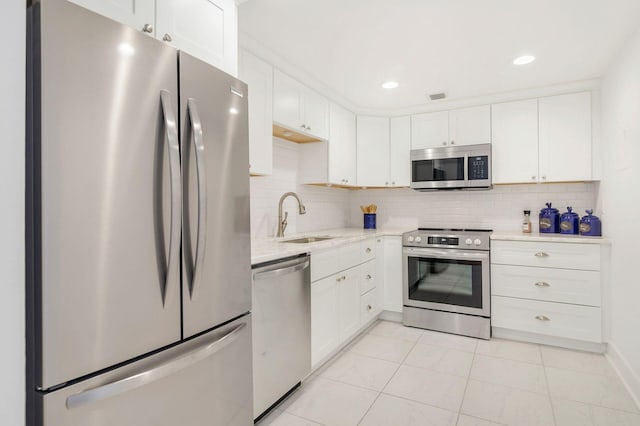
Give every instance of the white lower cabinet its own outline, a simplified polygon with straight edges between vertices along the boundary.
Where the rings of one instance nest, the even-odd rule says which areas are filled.
[[[312,355],[312,365],[314,365],[333,351],[338,345],[340,341],[339,306],[339,288],[336,282],[335,277],[331,276],[315,282],[311,286],[311,333]]]
[[[311,301],[312,365],[315,369],[342,345],[359,332],[380,313],[376,275],[376,238],[361,241],[311,254]]]
[[[552,242],[514,241],[492,241],[491,252],[491,322],[494,333],[500,335],[503,330],[520,339],[563,346],[576,347],[575,341],[599,344],[603,343],[601,282],[600,269],[600,244]]]
[[[386,311],[401,313],[403,306],[403,276],[402,253],[402,236],[386,236],[384,239],[384,276],[382,280],[384,289],[382,297],[383,302],[382,309]]]
[[[336,279],[338,290],[338,298],[339,310],[338,314],[339,324],[339,333],[340,341],[346,340],[360,328],[360,272],[359,267],[355,267],[341,273]]]
[[[378,303],[378,292],[375,287],[368,292],[362,295],[360,299],[361,304],[360,315],[360,324],[363,326],[367,324],[374,318],[379,314],[380,310]]]
[[[602,343],[602,323],[600,307],[585,306],[497,296],[492,296],[492,326],[534,333],[543,335],[598,343]]]

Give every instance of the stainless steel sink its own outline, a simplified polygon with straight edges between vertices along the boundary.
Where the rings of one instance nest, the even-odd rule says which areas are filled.
[[[281,241],[281,242],[286,243],[292,243],[301,244],[317,242],[332,239],[335,237],[323,236],[318,236],[316,237],[307,237]]]

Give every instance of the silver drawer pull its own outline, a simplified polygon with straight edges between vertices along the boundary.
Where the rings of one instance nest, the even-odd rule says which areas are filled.
[[[337,277],[336,280],[338,282],[339,282],[343,279],[341,277]]]
[[[370,253],[371,252],[371,248],[366,248],[365,252],[366,250],[366,253]]]
[[[372,306],[371,305],[367,305],[367,308],[369,311],[372,310]]]
[[[534,254],[536,255],[534,256],[539,257],[547,257],[550,255],[544,252],[541,251]]]
[[[550,321],[550,318],[547,317],[543,315],[537,315],[539,316],[535,316],[535,320],[536,319],[540,321]]]
[[[373,277],[369,274],[367,274],[366,278],[367,280],[371,280],[372,278]]]
[[[550,287],[550,284],[546,282],[536,282],[534,285],[538,287]]]

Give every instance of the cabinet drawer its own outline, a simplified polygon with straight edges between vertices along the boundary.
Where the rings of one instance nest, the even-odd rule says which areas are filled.
[[[582,305],[601,306],[600,271],[589,271],[502,265],[492,264],[491,269],[491,295],[531,299],[544,301],[570,303]]]
[[[600,270],[600,245],[588,244],[556,243],[544,242],[495,241],[491,242],[491,263],[500,264],[556,268],[587,270]]]
[[[602,339],[601,322],[601,309],[597,307],[580,306],[567,304],[520,299],[497,296],[492,296],[492,307],[491,320],[492,326],[508,329],[559,337],[601,343]]]
[[[360,289],[361,295],[365,293],[376,287],[376,265],[375,261],[369,261],[360,266]]]
[[[374,289],[361,296],[360,324],[363,325],[369,321],[377,315],[379,311],[377,303],[377,296],[376,289]]]
[[[362,255],[361,262],[366,262],[372,260],[376,258],[376,238],[371,238],[361,242],[361,251]]]
[[[362,242],[358,242],[340,246],[317,252],[312,252],[311,259],[311,282],[355,266],[362,263]]]

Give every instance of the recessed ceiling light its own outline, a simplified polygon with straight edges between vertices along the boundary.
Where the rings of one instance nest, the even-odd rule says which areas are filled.
[[[381,84],[382,88],[387,89],[393,89],[398,87],[399,85],[399,83],[395,81],[387,81]]]
[[[523,55],[513,60],[513,64],[516,65],[524,65],[528,64],[532,62],[536,59],[534,56],[530,55]]]

